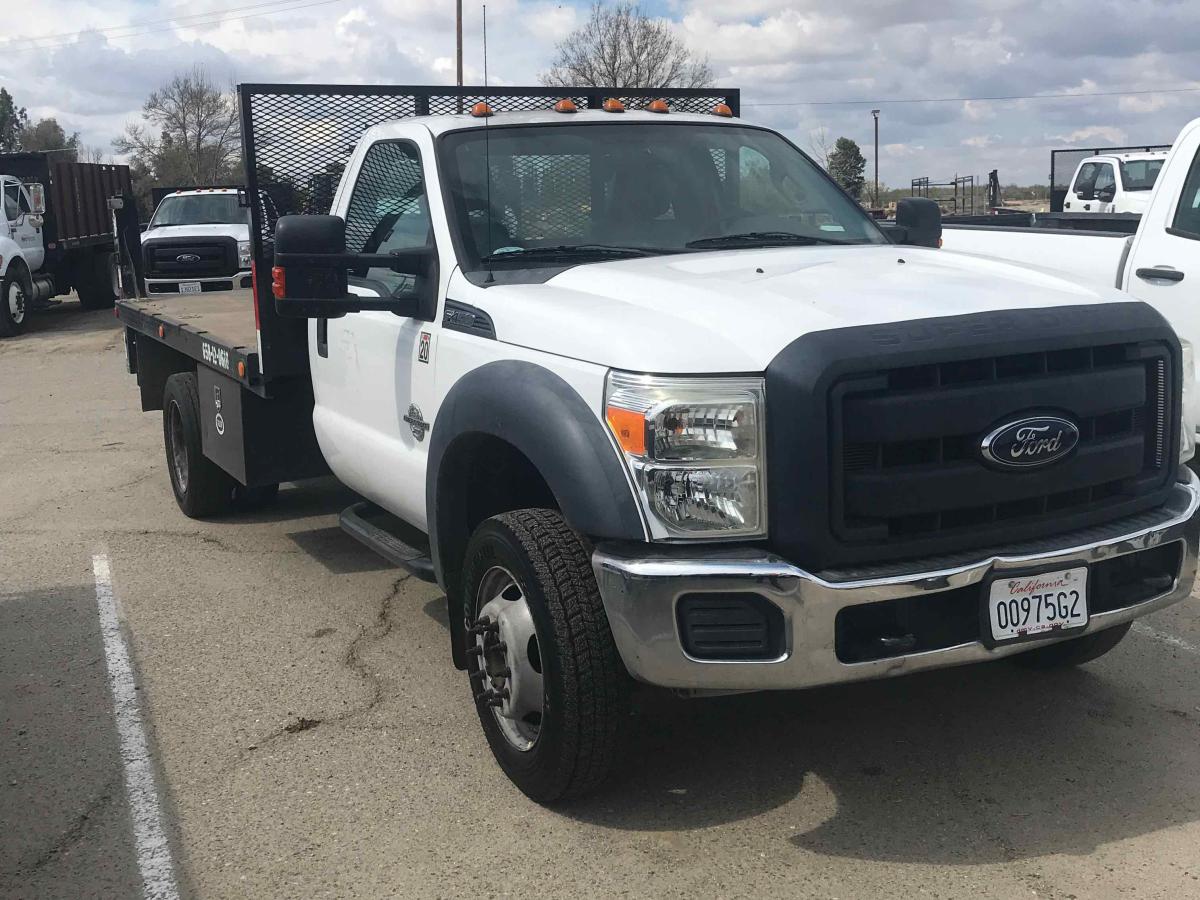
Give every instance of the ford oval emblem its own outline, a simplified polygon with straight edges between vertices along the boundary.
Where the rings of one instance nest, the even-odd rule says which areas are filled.
[[[1006,468],[1032,468],[1047,465],[1065,457],[1076,447],[1080,437],[1078,427],[1072,422],[1061,417],[1043,416],[1026,418],[1006,423],[993,430],[982,440],[980,449],[984,460]]]
[[[185,253],[177,256],[175,261],[182,263],[192,263],[199,262],[200,258],[197,254]]]

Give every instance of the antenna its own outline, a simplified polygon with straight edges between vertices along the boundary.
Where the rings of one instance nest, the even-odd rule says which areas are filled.
[[[491,186],[489,116],[484,119],[485,141],[486,214],[487,220],[487,252],[489,256],[493,251],[493,228]],[[483,69],[484,73],[483,100],[486,105],[488,98],[487,30],[486,3],[482,3],[483,50]],[[488,281],[494,281],[494,276],[489,268]]]

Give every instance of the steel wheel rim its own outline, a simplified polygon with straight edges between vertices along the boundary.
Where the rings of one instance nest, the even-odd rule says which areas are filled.
[[[24,321],[25,313],[25,293],[19,282],[13,280],[9,286],[7,300],[9,316],[14,323],[19,324]]]
[[[540,647],[531,611],[520,583],[506,568],[495,566],[488,570],[480,581],[476,596],[477,621],[472,629],[474,644],[469,666],[477,701],[486,702],[505,740],[516,750],[526,753],[534,748],[540,734],[544,705],[544,688]]]
[[[187,452],[181,415],[177,403],[171,402],[168,417],[172,466],[178,487],[181,493],[186,493],[188,480],[187,469]]]

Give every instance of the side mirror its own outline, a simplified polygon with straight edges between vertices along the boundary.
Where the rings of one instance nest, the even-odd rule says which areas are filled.
[[[44,216],[46,211],[45,192],[44,186],[40,183],[30,183],[25,186],[29,194],[32,214],[36,216]]]
[[[272,290],[278,315],[302,318],[338,318],[348,313],[369,310],[390,311],[398,315],[432,321],[436,312],[437,256],[434,247],[424,247],[383,254],[348,254],[345,249],[345,222],[341,217],[329,215],[284,215],[277,220],[274,238],[275,254],[272,272]],[[401,297],[364,297],[348,293],[348,271],[373,267],[415,276],[418,288],[412,295]]]
[[[895,242],[907,245],[928,247],[936,249],[941,246],[942,230],[941,210],[937,203],[931,199],[918,197],[902,198],[897,204],[896,225],[904,232],[895,236]]]
[[[1116,191],[1115,185],[1114,185],[1097,192],[1096,197],[1100,202],[1111,202],[1115,199]]]
[[[1084,201],[1092,201],[1096,200],[1096,195],[1094,187],[1081,187],[1076,189],[1076,193],[1079,198]]]

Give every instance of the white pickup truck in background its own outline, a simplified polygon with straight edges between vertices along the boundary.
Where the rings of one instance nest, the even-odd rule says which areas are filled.
[[[146,271],[145,282],[147,293],[151,295],[223,291],[251,287],[249,226],[250,207],[242,205],[237,188],[196,188],[171,192],[160,201],[142,237],[142,254]]]
[[[1156,307],[1171,323],[1181,338],[1194,345],[1200,338],[1200,134],[1200,118],[1185,125],[1165,159],[1135,235],[1088,231],[982,226],[943,226],[943,249],[1034,266],[1059,276],[1065,274],[1086,287],[1116,287]]]
[[[1146,212],[1152,190],[1168,154],[1167,150],[1105,154],[1089,157],[1081,161],[1072,178],[1063,206],[1065,212],[1104,214],[1132,213],[1139,214]]]

